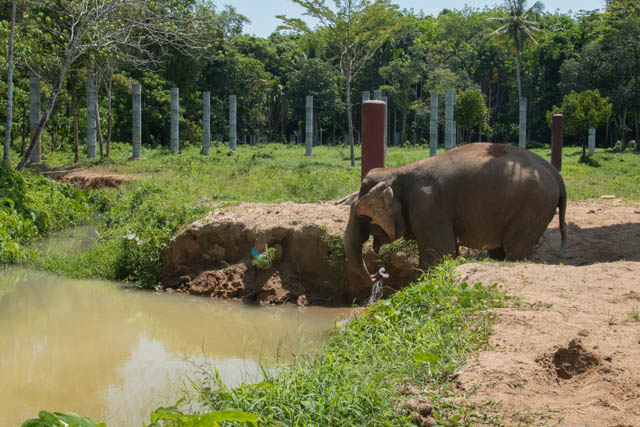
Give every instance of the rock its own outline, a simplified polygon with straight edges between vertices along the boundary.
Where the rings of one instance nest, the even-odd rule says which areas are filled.
[[[301,295],[297,298],[296,305],[302,307],[308,305],[308,301],[306,296],[305,295]]]
[[[179,283],[182,285],[187,283],[191,281],[191,277],[188,275],[184,275],[179,278]]]
[[[617,197],[614,195],[604,195],[600,196],[600,199],[614,199]]]

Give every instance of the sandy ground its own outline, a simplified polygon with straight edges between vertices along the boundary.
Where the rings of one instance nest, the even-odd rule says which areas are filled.
[[[472,401],[487,404],[486,410],[501,415],[506,425],[555,425],[640,426],[640,205],[630,205],[618,199],[605,199],[591,202],[570,203],[567,210],[568,246],[563,254],[558,253],[560,240],[556,217],[529,257],[530,262],[506,265],[498,263],[474,263],[459,267],[460,279],[469,283],[498,284],[506,293],[517,298],[505,307],[495,310],[497,319],[490,341],[490,348],[470,360],[459,379],[459,387]]]

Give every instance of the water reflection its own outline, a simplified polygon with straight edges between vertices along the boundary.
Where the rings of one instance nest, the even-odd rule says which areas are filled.
[[[91,281],[71,281],[28,270],[11,269],[0,271],[0,412],[0,426],[18,425],[41,409],[80,413],[113,425],[137,425],[156,407],[174,403],[187,385],[185,377],[198,378],[200,365],[216,366],[225,382],[231,385],[260,380],[259,364],[267,366],[290,359],[292,353],[308,353],[320,340],[324,331],[330,328],[342,310],[309,308],[302,312],[293,307],[255,307],[182,295],[158,294],[128,290],[114,283]]]

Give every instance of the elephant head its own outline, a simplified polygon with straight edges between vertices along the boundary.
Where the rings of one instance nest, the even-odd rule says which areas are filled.
[[[371,283],[371,279],[362,256],[363,245],[372,234],[374,239],[373,246],[377,254],[381,245],[391,242],[405,235],[407,228],[407,222],[403,214],[402,205],[393,184],[395,180],[382,171],[368,175],[363,183],[358,197],[351,207],[350,216],[344,236],[344,245],[347,269],[348,290],[351,297],[360,296]],[[383,179],[376,179],[381,174]]]

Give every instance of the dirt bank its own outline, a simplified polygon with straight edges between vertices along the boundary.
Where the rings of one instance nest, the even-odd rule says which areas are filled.
[[[626,206],[620,201],[570,203],[567,212],[569,244],[565,253],[558,256],[559,239],[556,218],[529,258],[537,262],[506,265],[495,263],[473,263],[459,267],[460,280],[470,283],[499,284],[501,288],[518,299],[504,308],[495,310],[497,321],[490,339],[491,348],[470,361],[459,378],[460,389],[475,402],[498,402],[484,407],[502,416],[506,425],[554,425],[560,423],[569,425],[622,426],[640,425],[640,207]]]
[[[81,189],[115,188],[127,181],[136,178],[133,175],[119,174],[82,170],[54,169],[49,170],[40,170],[40,174],[55,180],[64,182]]]
[[[270,303],[294,302],[300,304],[344,305],[353,303],[345,293],[346,287],[344,271],[343,236],[349,214],[349,207],[330,203],[304,204],[285,203],[281,204],[261,204],[246,203],[210,213],[205,219],[195,222],[168,243],[162,255],[161,284],[168,288],[178,289],[187,293],[217,297],[239,299],[249,302]],[[365,246],[365,260],[372,272],[378,265],[385,265],[391,276],[385,283],[387,293],[403,286],[412,279],[417,261],[415,253],[400,246],[382,251],[379,257],[369,247]],[[275,259],[270,268],[260,269],[252,265],[252,249],[262,253],[267,247],[275,249]],[[369,294],[364,292],[360,299],[366,298]]]

